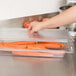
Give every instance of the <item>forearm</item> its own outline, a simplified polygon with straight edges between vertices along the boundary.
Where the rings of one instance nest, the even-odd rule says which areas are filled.
[[[57,27],[65,25],[76,22],[76,6],[74,6],[69,9],[54,17],[43,23],[45,25],[47,25],[47,27]]]

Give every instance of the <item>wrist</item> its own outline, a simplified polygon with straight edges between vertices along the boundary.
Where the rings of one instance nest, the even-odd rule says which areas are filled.
[[[48,25],[49,27],[48,23],[44,22],[41,22],[41,24],[44,29],[48,29]]]
[[[55,25],[50,22],[50,23],[47,21],[43,22],[41,22],[44,29],[46,29],[56,27]],[[53,25],[54,25],[54,26],[53,27]]]

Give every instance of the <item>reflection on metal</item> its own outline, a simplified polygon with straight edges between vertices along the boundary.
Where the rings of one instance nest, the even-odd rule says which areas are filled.
[[[0,69],[0,75],[3,76],[27,76],[25,75],[30,76],[76,76],[75,67],[76,65],[74,65],[74,61],[75,63],[76,61],[73,59],[76,58],[76,55],[75,57],[72,55],[67,55],[63,58],[39,58],[29,57],[25,57],[11,56],[0,56],[0,66],[1,64]]]

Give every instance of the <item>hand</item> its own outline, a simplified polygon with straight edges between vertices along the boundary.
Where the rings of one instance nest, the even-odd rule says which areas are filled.
[[[44,22],[32,22],[29,27],[28,29],[30,33],[32,33],[37,32],[46,28],[46,25],[44,25]]]

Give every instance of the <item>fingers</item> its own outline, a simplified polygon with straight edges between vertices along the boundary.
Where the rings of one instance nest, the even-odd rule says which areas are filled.
[[[31,32],[31,34],[37,32],[37,30],[36,29],[32,29]]]
[[[28,29],[31,34],[33,33],[44,29],[44,24],[40,22],[32,22],[29,27]]]
[[[31,34],[32,33],[37,32],[36,28],[36,24],[37,26],[38,22],[32,22],[29,27],[28,30]]]
[[[28,29],[29,31],[32,30],[32,26],[30,25]]]
[[[35,25],[35,22],[32,22],[29,27],[28,30],[32,30],[33,25]]]

